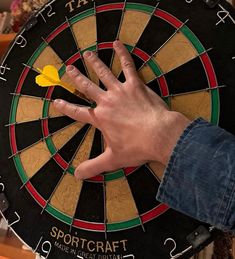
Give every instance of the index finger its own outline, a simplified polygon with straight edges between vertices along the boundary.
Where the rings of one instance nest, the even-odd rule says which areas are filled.
[[[118,56],[121,63],[122,69],[125,76],[126,80],[131,79],[138,77],[138,73],[137,73],[135,65],[133,60],[130,54],[126,48],[122,43],[122,42],[118,40],[113,43],[113,46],[115,50],[115,51]]]

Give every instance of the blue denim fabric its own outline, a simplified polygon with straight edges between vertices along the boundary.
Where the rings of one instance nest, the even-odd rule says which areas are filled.
[[[166,169],[164,177],[157,194],[157,199],[162,202],[167,204],[172,208],[183,213],[199,220],[210,224],[222,230],[235,232],[235,137],[231,134],[222,129],[207,122],[199,118],[192,122],[185,130],[179,140],[172,154]]]

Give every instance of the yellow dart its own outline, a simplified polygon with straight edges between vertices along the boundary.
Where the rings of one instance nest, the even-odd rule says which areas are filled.
[[[36,77],[36,82],[39,86],[44,87],[56,86],[60,86],[72,93],[77,95],[77,91],[78,92],[74,87],[67,84],[61,81],[59,74],[57,70],[54,66],[50,65],[46,65],[42,70],[38,68],[36,70],[41,74],[37,76]]]

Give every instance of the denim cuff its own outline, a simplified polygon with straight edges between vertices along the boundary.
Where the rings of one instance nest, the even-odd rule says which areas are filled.
[[[173,151],[165,171],[164,176],[157,193],[157,199],[161,202],[165,203],[174,209],[196,219],[210,224],[222,230],[235,231],[235,137],[231,134],[220,128],[211,124],[200,118],[198,118],[191,123],[184,131],[177,143]]]

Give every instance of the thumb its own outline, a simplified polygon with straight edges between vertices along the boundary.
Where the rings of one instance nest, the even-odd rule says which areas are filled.
[[[110,171],[116,169],[112,167],[112,161],[113,161],[112,157],[112,153],[110,150],[106,149],[104,153],[93,159],[88,160],[80,164],[76,169],[75,173],[75,177],[79,180],[87,179],[93,177],[106,171]]]

